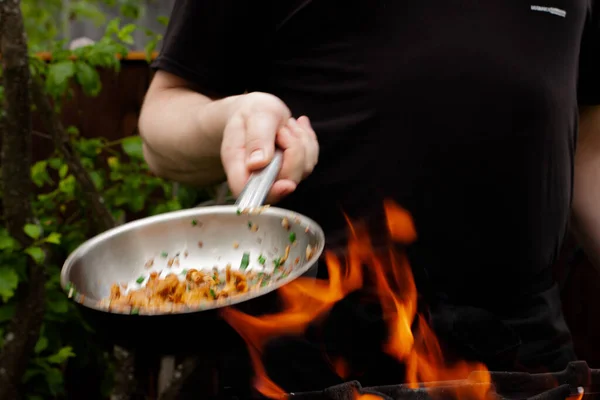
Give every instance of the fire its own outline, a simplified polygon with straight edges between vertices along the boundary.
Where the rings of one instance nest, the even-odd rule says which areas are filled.
[[[379,396],[371,394],[359,394],[358,392],[354,391],[354,395],[353,396],[354,400],[381,400],[383,399]]]
[[[222,316],[242,337],[248,345],[255,373],[255,387],[264,396],[275,399],[285,397],[285,391],[268,377],[260,358],[263,345],[274,337],[292,334],[301,334],[309,324],[327,313],[333,305],[351,292],[363,286],[363,264],[368,266],[367,270],[374,285],[383,313],[384,320],[388,323],[388,340],[382,346],[384,351],[405,364],[406,370],[405,382],[416,389],[422,381],[426,387],[436,386],[436,382],[463,379],[473,370],[485,371],[478,384],[468,385],[470,392],[456,392],[454,398],[484,399],[490,387],[490,377],[484,365],[464,362],[452,365],[445,362],[439,342],[423,318],[419,318],[415,334],[411,328],[417,313],[417,290],[407,257],[391,248],[385,258],[375,251],[366,232],[348,221],[351,237],[348,245],[347,260],[344,264],[333,253],[327,253],[325,259],[329,274],[329,281],[306,278],[299,278],[278,290],[283,304],[282,312],[258,317],[251,316],[234,309],[224,309]],[[385,201],[387,227],[391,238],[396,242],[407,246],[417,238],[413,222],[409,213],[391,201]],[[337,359],[330,362],[332,369],[345,379],[349,372],[343,360]],[[377,396],[355,394],[356,399],[371,400]]]

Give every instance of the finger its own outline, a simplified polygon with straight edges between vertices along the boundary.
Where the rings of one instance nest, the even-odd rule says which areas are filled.
[[[304,129],[309,133],[314,140],[317,140],[316,133],[315,133],[310,121],[308,117],[306,116],[302,116],[297,119],[297,123]]]
[[[304,128],[308,133],[311,139],[311,142],[309,154],[312,158],[313,165],[316,165],[318,162],[319,153],[320,149],[317,136],[308,117],[302,115],[298,120],[298,124]]]
[[[245,124],[242,117],[234,117],[225,127],[221,148],[221,159],[228,180],[228,184],[233,194],[237,197],[241,192],[249,177],[249,172],[246,163],[245,139],[246,133]]]
[[[295,191],[297,187],[296,183],[290,180],[284,179],[276,181],[273,185],[272,188],[266,200],[266,204],[275,204],[282,200],[282,199]]]
[[[306,178],[314,169],[318,161],[319,150],[319,146],[314,132],[307,117],[300,117],[297,121],[292,119],[289,120],[289,125],[292,129],[301,139],[305,148],[305,165],[304,178]]]
[[[285,126],[278,131],[277,140],[277,144],[283,151],[283,163],[279,174],[278,179],[288,179],[298,184],[301,180],[304,174],[305,156],[305,149],[301,138],[294,134],[291,129]]]
[[[251,114],[246,121],[246,133],[245,137],[246,157],[246,165],[248,169],[253,170],[259,169],[264,167],[269,163],[273,156],[275,139],[277,132],[282,124],[281,118],[275,114],[260,112]]]

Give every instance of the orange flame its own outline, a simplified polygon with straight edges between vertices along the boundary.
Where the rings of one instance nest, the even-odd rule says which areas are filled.
[[[359,394],[355,389],[353,395],[354,400],[381,400],[383,399],[379,396],[372,394]]]
[[[575,395],[571,396],[566,400],[582,400],[585,393],[584,389],[582,387],[578,387],[577,391],[579,392]]]
[[[334,304],[351,292],[363,286],[363,263],[368,266],[367,272],[372,275],[384,318],[388,324],[388,340],[383,345],[383,350],[406,365],[406,381],[412,388],[417,388],[420,382],[425,382],[426,387],[436,386],[435,382],[463,379],[473,370],[483,371],[477,384],[466,385],[468,392],[455,392],[455,398],[484,399],[490,387],[490,376],[483,364],[461,362],[452,366],[445,362],[440,345],[434,333],[423,319],[419,319],[416,338],[411,329],[417,313],[417,290],[408,260],[404,254],[399,254],[390,247],[388,257],[381,257],[375,252],[365,231],[358,228],[348,221],[351,236],[348,246],[348,260],[343,266],[338,258],[331,253],[327,253],[325,257],[329,275],[328,281],[305,278],[299,278],[278,290],[283,302],[283,310],[279,313],[255,317],[244,314],[234,309],[224,309],[222,316],[242,337],[248,346],[255,373],[255,387],[264,396],[275,399],[285,397],[285,392],[268,377],[260,358],[261,351],[265,343],[274,337],[289,334],[301,334],[309,324],[330,310]],[[417,237],[412,218],[408,212],[391,201],[385,201],[385,206],[387,226],[392,240],[410,245]],[[335,359],[331,367],[345,379],[349,372],[343,360]],[[363,400],[379,399],[372,395],[360,395],[356,393],[355,398]]]

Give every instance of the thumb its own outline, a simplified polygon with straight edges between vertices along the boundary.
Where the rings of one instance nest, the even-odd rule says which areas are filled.
[[[246,122],[246,136],[245,140],[246,156],[246,164],[249,170],[255,170],[265,167],[271,160],[274,154],[276,133],[282,124],[282,119],[275,114],[263,112],[250,115]]]

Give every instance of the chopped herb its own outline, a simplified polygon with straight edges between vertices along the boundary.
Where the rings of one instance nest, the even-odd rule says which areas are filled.
[[[74,284],[71,282],[70,281],[67,285],[65,290],[66,290],[68,297],[68,298],[72,298],[74,295],[78,295],[77,294]]]
[[[183,269],[181,272],[182,275],[186,275],[188,271],[187,269]]]
[[[250,258],[250,254],[248,253],[244,253],[242,257],[240,268],[241,271],[243,271],[249,266]]]
[[[264,279],[261,283],[261,287],[263,287],[267,285],[269,281],[267,278],[265,281]]]
[[[259,279],[261,279],[265,274],[262,272],[258,274],[257,277]]]
[[[145,279],[145,277],[143,276],[141,276],[137,278],[136,282],[139,284],[141,284]]]
[[[251,221],[248,221],[248,228],[250,228],[251,229],[253,224],[252,223]]]
[[[212,279],[213,277],[213,280],[217,281],[218,279],[218,277],[216,273],[214,273]]]
[[[239,209],[237,209],[236,213],[237,215],[241,215],[242,213],[243,212]]]
[[[192,225],[192,226],[196,226],[198,223],[199,222],[195,219],[191,221]]]
[[[139,315],[139,308],[132,308],[131,310],[131,314],[134,315]]]
[[[209,291],[210,295],[214,298],[212,299],[216,299],[216,294],[213,289],[210,289]]]
[[[166,252],[162,252],[161,255],[161,257],[166,258],[168,255],[168,253]]]
[[[291,243],[295,242],[296,238],[296,234],[293,232],[291,232],[289,236],[289,240]]]
[[[266,261],[266,259],[261,253],[258,258],[258,262],[262,265],[264,265]]]
[[[274,258],[273,263],[276,269],[280,267],[283,263],[281,262],[281,258],[279,257],[275,259]]]

